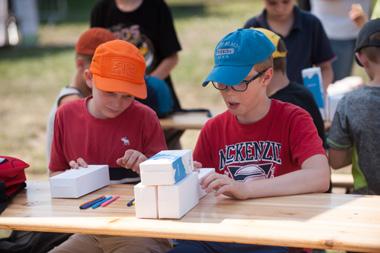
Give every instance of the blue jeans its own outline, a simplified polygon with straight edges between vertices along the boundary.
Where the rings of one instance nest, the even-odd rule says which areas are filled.
[[[351,75],[352,68],[354,56],[355,42],[357,41],[354,39],[349,39],[347,40],[330,40],[330,43],[334,52],[336,56],[336,59],[332,64],[333,69],[334,73],[334,81],[339,80]]]
[[[287,253],[289,248],[281,247],[269,246],[251,245],[247,244],[227,243],[214,242],[196,241],[188,241],[178,240],[178,245],[171,250],[166,253]]]

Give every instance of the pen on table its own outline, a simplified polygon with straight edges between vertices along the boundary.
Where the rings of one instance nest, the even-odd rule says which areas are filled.
[[[103,195],[99,197],[88,201],[82,204],[81,204],[79,208],[82,209],[86,209],[90,207],[97,202],[102,200],[105,199],[105,196]]]
[[[132,206],[133,204],[134,206],[135,199],[134,198],[130,200],[127,204],[128,207]]]
[[[93,208],[91,209],[94,209],[98,208],[102,204],[107,201],[111,199],[113,197],[111,196],[107,196],[106,198],[93,204],[91,207]]]
[[[101,206],[104,207],[108,205],[117,200],[120,196],[115,196],[113,197],[109,200],[105,202],[102,203]]]

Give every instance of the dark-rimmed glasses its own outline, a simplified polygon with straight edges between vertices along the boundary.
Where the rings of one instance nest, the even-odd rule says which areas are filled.
[[[211,82],[216,89],[221,90],[226,90],[230,87],[231,88],[235,91],[239,92],[243,92],[247,90],[249,84],[266,72],[269,69],[266,69],[259,72],[250,79],[248,80],[242,80],[240,84],[231,86],[224,84],[212,81]]]

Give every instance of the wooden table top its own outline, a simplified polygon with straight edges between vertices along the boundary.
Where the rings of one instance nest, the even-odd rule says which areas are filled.
[[[29,182],[27,190],[19,194],[0,217],[0,228],[37,231],[43,231],[117,235],[187,239],[247,243],[312,248],[319,248],[365,252],[380,252],[380,196],[362,196],[335,194],[310,194],[239,201],[221,197],[215,198],[211,193],[202,199],[200,203],[180,220],[136,219],[134,213],[134,207],[127,207],[126,203],[132,198],[132,187],[128,185],[113,185],[102,189],[78,199],[51,199],[48,182]],[[101,194],[112,195],[121,195],[120,199],[107,207],[93,210],[79,210],[80,204]]]

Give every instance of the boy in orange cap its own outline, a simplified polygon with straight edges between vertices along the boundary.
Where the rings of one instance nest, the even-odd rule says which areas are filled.
[[[97,47],[101,44],[115,39],[114,35],[108,30],[104,28],[90,28],[81,34],[75,46],[75,60],[76,72],[73,80],[71,84],[61,89],[50,112],[47,127],[47,146],[46,152],[48,162],[50,159],[51,143],[52,143],[54,124],[55,114],[59,106],[74,100],[89,96],[91,93],[91,89],[87,86],[84,74],[84,71],[89,68],[93,56]]]
[[[96,50],[89,70],[85,71],[86,83],[92,90],[92,96],[63,105],[58,109],[55,120],[54,134],[51,157],[49,168],[52,176],[70,168],[85,167],[89,164],[108,164],[110,168],[110,178],[119,182],[139,182],[139,164],[154,154],[166,148],[164,136],[158,119],[154,111],[133,99],[136,97],[144,99],[147,94],[144,76],[146,65],[143,57],[135,46],[125,41],[119,40],[113,40],[100,45]],[[170,248],[168,241],[162,239],[118,237],[75,234],[51,252],[164,252]]]

